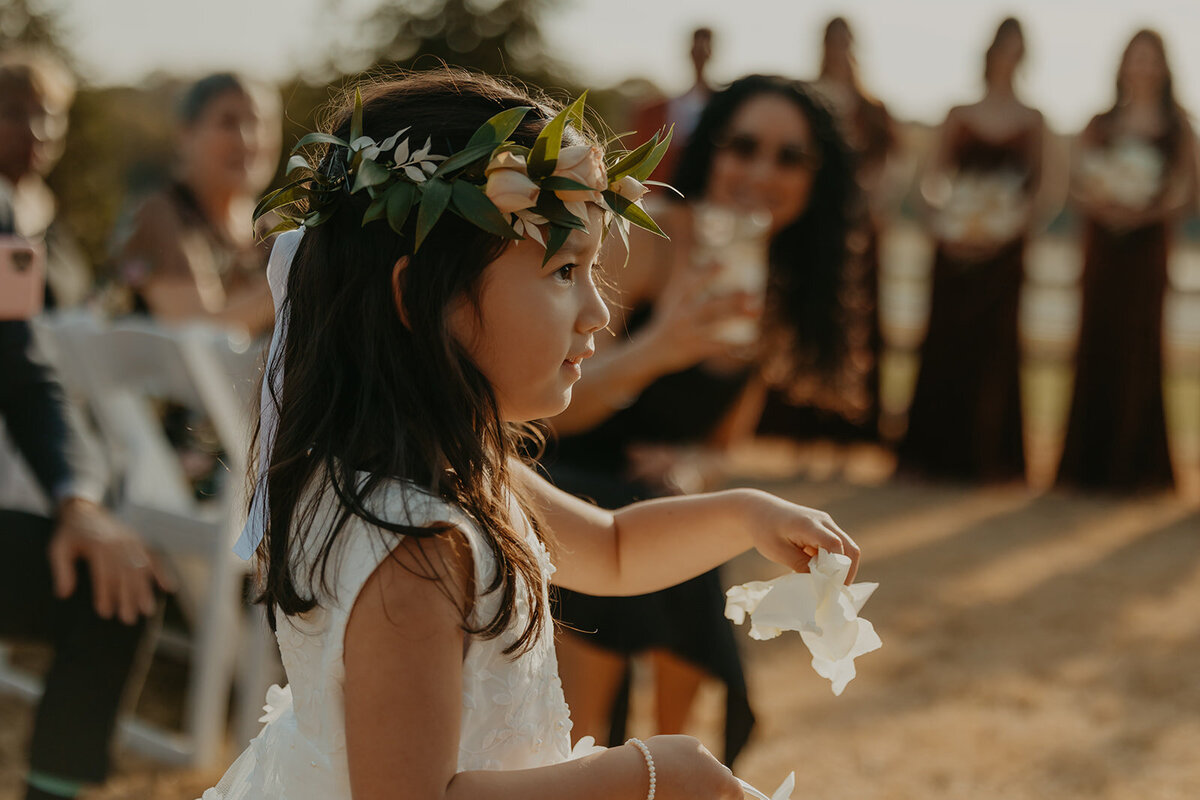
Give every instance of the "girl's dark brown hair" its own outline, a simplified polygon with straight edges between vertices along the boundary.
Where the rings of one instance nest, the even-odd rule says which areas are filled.
[[[403,545],[424,568],[418,573],[450,591],[428,539],[450,532],[449,526],[414,527],[379,517],[369,509],[368,497],[397,479],[433,493],[462,510],[485,536],[497,567],[493,581],[479,591],[502,593],[496,617],[471,627],[469,597],[461,608],[464,630],[494,638],[510,627],[519,591],[526,594],[531,618],[508,652],[525,649],[544,622],[541,598],[545,583],[536,557],[511,512],[514,496],[542,539],[536,516],[512,486],[509,463],[521,454],[522,428],[501,421],[493,388],[450,332],[447,309],[456,298],[474,298],[483,269],[504,251],[505,242],[446,212],[414,255],[415,213],[401,236],[382,221],[361,223],[368,199],[365,193],[341,195],[332,218],[303,234],[287,283],[288,336],[278,358],[266,368],[268,386],[283,369],[278,430],[269,460],[265,537],[257,552],[263,583],[260,598],[274,626],[276,609],[289,616],[313,609],[318,585],[326,593],[330,554],[351,517],[357,517]],[[379,142],[404,127],[414,148],[431,138],[433,154],[458,152],[484,120],[515,106],[534,106],[511,138],[528,147],[557,110],[548,101],[492,77],[444,68],[393,79],[377,79],[361,85],[364,133]],[[348,139],[354,87],[336,105],[323,130]],[[341,507],[332,524],[320,524],[318,500],[332,491]],[[297,552],[318,552],[307,575],[292,574]],[[394,265],[405,256],[410,260],[400,276],[401,314],[392,288]],[[584,143],[586,134],[568,128],[564,144]],[[319,169],[330,170],[328,156]]]

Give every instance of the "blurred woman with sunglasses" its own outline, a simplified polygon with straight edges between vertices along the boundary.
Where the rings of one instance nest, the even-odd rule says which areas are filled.
[[[1162,37],[1156,32],[1143,29],[1133,36],[1122,56],[1116,83],[1116,101],[1110,110],[1095,117],[1081,136],[1072,192],[1085,217],[1082,322],[1076,358],[1077,369],[1065,445],[1057,482],[1083,488],[1118,490],[1170,488],[1173,478],[1164,408],[1162,353],[1162,327],[1169,247],[1173,224],[1196,196],[1195,138],[1185,112],[1176,101]]]
[[[599,337],[593,367],[576,386],[571,407],[551,422],[560,438],[544,462],[558,486],[611,508],[638,498],[703,489],[709,476],[697,448],[722,445],[754,428],[758,410],[745,400],[758,367],[745,344],[736,344],[730,326],[753,329],[762,313],[762,294],[712,289],[721,269],[748,265],[715,264],[703,251],[704,222],[712,208],[766,220],[764,270],[769,269],[765,322],[773,333],[762,340],[785,343],[787,370],[803,365],[816,370],[837,361],[838,279],[844,254],[848,199],[852,182],[849,160],[829,112],[805,85],[777,77],[749,76],[716,93],[701,116],[678,165],[673,182],[689,200],[655,212],[671,241],[646,236],[631,245],[626,266],[609,271],[614,290],[612,337]],[[557,611],[566,628],[559,642],[560,670],[577,733],[619,743],[624,740],[630,657],[649,654],[655,671],[658,733],[681,731],[703,676],[715,676],[727,685],[724,763],[731,763],[747,740],[752,723],[744,676],[729,623],[723,618],[724,592],[715,571],[669,590],[634,598],[595,598],[562,591]]]
[[[921,190],[932,211],[932,232],[936,242],[929,320],[914,397],[910,407],[907,433],[899,448],[900,471],[931,477],[988,481],[1024,480],[1025,468],[1019,374],[1018,306],[1023,277],[1025,243],[1031,226],[1034,198],[1041,182],[1045,127],[1041,113],[1020,101],[1013,82],[1026,49],[1019,21],[1009,18],[1001,23],[984,59],[985,96],[975,104],[952,108],[943,124],[937,150]]]

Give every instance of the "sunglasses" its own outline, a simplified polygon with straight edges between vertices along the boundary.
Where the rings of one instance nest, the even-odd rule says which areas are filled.
[[[821,161],[820,156],[798,145],[786,144],[772,153],[767,150],[767,156],[772,156],[776,167],[789,170],[796,169],[814,170],[820,167]],[[748,162],[756,159],[766,150],[766,146],[757,138],[747,134],[734,134],[715,141],[715,145],[719,150],[727,152],[741,161]]]

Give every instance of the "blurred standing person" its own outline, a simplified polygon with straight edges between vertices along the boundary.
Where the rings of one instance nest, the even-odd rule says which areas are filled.
[[[62,154],[66,136],[69,110],[75,94],[75,80],[64,65],[48,53],[22,50],[0,54],[0,224],[27,239],[41,241],[46,249],[46,308],[70,307],[82,303],[91,289],[93,276],[87,260],[74,237],[59,220],[56,198],[44,180]]]
[[[856,159],[856,180],[859,187],[855,229],[849,238],[843,302],[846,307],[847,358],[862,371],[865,384],[864,406],[852,414],[841,432],[851,438],[877,439],[879,434],[880,394],[879,366],[884,347],[879,308],[880,255],[879,242],[887,203],[885,181],[889,158],[897,145],[893,121],[885,106],[864,89],[859,78],[853,33],[845,17],[835,17],[826,25],[820,74],[813,86],[829,103],[839,121],[843,137]]]
[[[1172,472],[1164,407],[1162,357],[1163,302],[1168,280],[1167,266],[1173,224],[1196,196],[1195,138],[1185,112],[1174,98],[1172,75],[1159,33],[1142,29],[1133,36],[1122,56],[1116,80],[1116,101],[1111,109],[1094,117],[1081,135],[1073,194],[1085,218],[1082,320],[1076,358],[1076,375],[1064,450],[1058,474],[1058,484],[1115,491],[1171,487]]]
[[[674,134],[671,145],[652,175],[658,180],[666,180],[674,174],[675,166],[691,134],[702,111],[713,93],[713,89],[705,73],[712,56],[713,32],[711,28],[701,27],[692,31],[692,42],[689,54],[693,69],[694,82],[687,92],[676,97],[660,99],[639,108],[634,116],[634,130],[647,137],[661,128],[674,126]]]
[[[827,109],[803,83],[756,75],[742,78],[712,97],[679,161],[674,183],[690,200],[655,213],[671,241],[645,236],[630,246],[628,264],[609,273],[618,297],[612,308],[614,337],[599,337],[591,368],[575,387],[571,407],[551,421],[560,439],[544,463],[558,487],[613,509],[634,499],[705,489],[705,454],[753,430],[761,404],[756,363],[729,336],[729,325],[754,327],[763,302],[761,293],[713,289],[720,271],[755,268],[753,264],[713,264],[700,241],[703,216],[712,206],[743,214],[769,214],[761,271],[770,274],[766,308],[789,348],[789,363],[822,364],[832,361],[836,348],[836,287],[841,268],[846,219],[845,194],[851,181],[850,164]],[[632,598],[597,598],[562,590],[556,615],[565,625],[558,644],[560,671],[577,733],[619,743],[624,740],[630,658],[648,654],[655,671],[657,732],[682,731],[702,678],[713,675],[727,685],[724,763],[732,763],[745,743],[753,723],[742,666],[730,625],[723,615],[724,593],[715,570],[669,590]]]
[[[258,196],[273,176],[277,163],[281,135],[277,100],[232,73],[217,73],[199,80],[186,91],[179,110],[179,161],[176,174],[165,188],[146,199],[135,215],[130,229],[119,234],[116,260],[120,278],[133,290],[135,307],[161,320],[171,322],[203,320],[241,327],[255,336],[269,330],[273,319],[273,308],[265,275],[266,249],[256,242],[250,216]]]
[[[1018,99],[1013,79],[1026,51],[1020,22],[1010,17],[1000,24],[984,61],[985,96],[978,103],[952,108],[942,126],[937,151],[922,184],[922,193],[933,211],[932,233],[936,241],[929,319],[906,435],[899,446],[899,470],[929,477],[986,481],[1025,480],[1025,465],[1019,373],[1018,307],[1023,278],[1025,243],[1032,225],[1034,201],[1041,183],[1045,127],[1042,114]]]

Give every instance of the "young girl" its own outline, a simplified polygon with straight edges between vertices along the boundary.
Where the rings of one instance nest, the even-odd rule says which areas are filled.
[[[581,102],[556,115],[548,103],[485,76],[444,70],[362,88],[362,105],[336,114],[330,134],[305,137],[332,144],[311,175],[259,207],[264,210],[303,196],[310,200],[303,234],[287,233],[275,248],[293,248],[266,385],[262,437],[269,493],[258,492],[248,530],[263,529],[256,552],[290,687],[270,694],[265,728],[205,799],[568,798],[575,800],[742,798],[740,784],[694,738],[666,735],[599,752],[571,752],[569,715],[558,679],[548,607],[548,583],[592,594],[629,595],[653,591],[697,575],[751,547],[789,568],[804,569],[819,547],[858,559],[858,549],[827,515],[750,489],[657,500],[606,512],[554,489],[520,459],[519,424],[561,413],[609,315],[595,285],[597,262],[608,221],[655,226],[635,203],[665,141],[606,162],[582,122]]]

